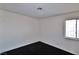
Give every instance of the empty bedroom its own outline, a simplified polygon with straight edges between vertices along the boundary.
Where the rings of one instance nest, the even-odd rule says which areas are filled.
[[[0,55],[79,55],[79,3],[0,3]]]

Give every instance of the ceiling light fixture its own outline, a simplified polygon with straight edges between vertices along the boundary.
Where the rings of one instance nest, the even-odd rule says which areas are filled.
[[[37,9],[37,10],[41,10],[44,9],[40,7],[38,8]]]

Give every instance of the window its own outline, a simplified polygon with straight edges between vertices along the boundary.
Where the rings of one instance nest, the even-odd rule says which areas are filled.
[[[71,20],[66,20],[65,23],[65,37],[68,38],[72,38],[76,39],[79,38],[79,19],[73,19]]]

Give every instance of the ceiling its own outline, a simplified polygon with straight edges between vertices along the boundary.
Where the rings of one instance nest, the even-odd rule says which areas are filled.
[[[79,12],[79,3],[0,3],[0,9],[3,9],[8,11],[17,13],[22,14],[24,15],[33,17],[38,18],[46,18],[46,17],[58,15],[66,13],[75,12]]]

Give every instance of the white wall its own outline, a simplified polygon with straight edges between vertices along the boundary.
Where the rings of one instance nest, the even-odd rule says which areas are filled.
[[[38,28],[39,24],[38,26],[39,23],[37,19],[35,19],[25,16],[14,13],[8,12],[9,11],[0,10],[0,53],[11,49],[19,47],[23,45],[25,45],[38,41],[38,40],[39,35],[38,37],[39,33],[38,35],[39,30]]]
[[[67,14],[54,17],[51,17],[43,19],[40,20],[41,33],[40,37],[41,36],[42,41],[48,43],[49,44],[57,47],[65,50],[71,52],[75,54],[79,54],[79,41],[73,40],[64,39],[64,21],[69,18],[79,17],[79,13],[70,13],[72,14]]]
[[[41,41],[46,42],[46,43],[57,47],[68,51],[76,54],[79,54],[79,41],[73,40],[64,39],[64,32],[63,34],[64,30],[64,22],[67,18],[71,18],[78,17],[79,13],[73,13],[59,16],[46,18],[44,19],[36,19],[25,16],[10,12],[2,10],[0,10],[0,53],[5,51],[19,47],[25,45],[38,41]]]

